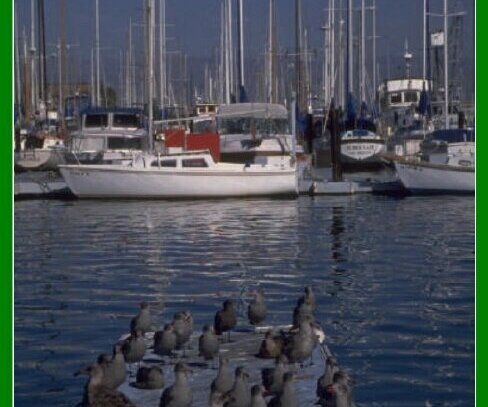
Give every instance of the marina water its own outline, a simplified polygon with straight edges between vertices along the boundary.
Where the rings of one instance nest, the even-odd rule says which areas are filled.
[[[270,324],[290,323],[293,305],[307,283],[313,285],[318,299],[318,316],[328,336],[327,343],[338,359],[340,365],[353,374],[355,399],[360,406],[474,406],[474,293],[475,287],[474,254],[474,197],[410,197],[398,198],[366,196],[302,198],[295,200],[155,201],[142,202],[90,201],[26,201],[15,203],[15,401],[16,407],[75,406],[81,399],[85,379],[72,377],[75,371],[91,363],[102,352],[110,353],[112,344],[128,330],[130,318],[136,313],[141,300],[151,301],[156,327],[171,319],[176,310],[188,309],[194,314],[196,331],[209,322],[225,297],[240,298],[259,284],[266,291]]]

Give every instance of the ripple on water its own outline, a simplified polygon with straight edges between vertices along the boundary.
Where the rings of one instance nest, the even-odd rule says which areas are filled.
[[[194,314],[196,330],[211,319],[225,297],[237,298],[259,284],[266,290],[271,323],[290,323],[292,307],[306,283],[314,286],[319,306],[318,317],[325,327],[331,348],[338,356],[340,364],[354,372],[356,399],[364,406],[461,406],[474,404],[474,200],[470,197],[413,197],[400,200],[381,197],[344,197],[302,198],[296,201],[267,200],[182,202],[153,202],[35,201],[15,202],[15,401],[17,406],[41,407],[73,405],[80,401],[83,382],[72,373],[92,361],[100,352],[110,352],[112,343],[125,331],[142,298],[151,302],[156,325],[162,326],[177,310],[188,309]]]

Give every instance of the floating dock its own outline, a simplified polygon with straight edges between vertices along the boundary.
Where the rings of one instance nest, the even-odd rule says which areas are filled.
[[[147,333],[145,337],[148,348],[141,366],[159,366],[163,370],[166,387],[172,384],[174,379],[173,369],[176,362],[181,361],[187,364],[193,372],[189,379],[193,394],[193,407],[208,407],[208,402],[211,383],[217,375],[218,360],[213,361],[214,367],[204,361],[202,357],[198,357],[198,338],[201,333],[195,333],[190,342],[190,347],[184,358],[180,351],[177,358],[172,359],[164,358],[164,364],[162,358],[152,352],[153,338],[153,333]],[[255,331],[250,328],[231,332],[231,343],[221,343],[220,348],[220,354],[227,356],[230,362],[229,367],[233,374],[236,367],[242,366],[250,376],[248,382],[250,387],[255,384],[261,384],[261,369],[267,367],[274,367],[274,359],[262,359],[255,356],[258,351],[267,329],[259,329]],[[313,364],[305,363],[309,366],[302,367],[292,364],[288,368],[295,373],[295,390],[301,406],[313,406],[317,398],[315,394],[317,380],[324,372],[324,355],[329,353],[327,346],[322,344],[317,346],[313,354]],[[118,389],[126,395],[138,407],[157,406],[163,390],[144,390],[134,387],[136,369],[134,365],[132,375]]]

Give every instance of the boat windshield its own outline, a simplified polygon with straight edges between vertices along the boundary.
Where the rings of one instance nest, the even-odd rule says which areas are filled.
[[[140,125],[140,121],[138,115],[132,114],[114,114],[113,119],[113,127],[133,127],[137,128],[141,127]]]
[[[108,124],[108,115],[106,114],[90,114],[85,116],[85,127],[106,127]]]
[[[289,134],[289,123],[287,119],[278,119],[252,118],[244,117],[242,118],[230,118],[220,119],[218,123],[218,132],[222,134]]]
[[[108,137],[107,144],[108,149],[117,150],[142,150],[144,146],[143,143],[143,138],[138,138],[116,137]]]

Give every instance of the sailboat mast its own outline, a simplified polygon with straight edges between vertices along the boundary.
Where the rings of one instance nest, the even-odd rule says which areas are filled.
[[[231,95],[230,78],[230,52],[229,29],[228,18],[229,4],[229,0],[224,0],[224,21],[225,43],[225,92],[226,90],[225,97],[225,103],[230,104]]]
[[[348,0],[348,4],[347,11],[348,14],[347,19],[348,32],[347,39],[347,61],[348,65],[347,74],[347,94],[352,93],[353,89],[353,13],[352,0]]]
[[[423,0],[423,57],[422,74],[423,84],[425,87],[426,73],[426,59],[427,47],[426,38],[427,34],[426,30],[427,22],[427,9],[426,11],[427,5],[427,0]]]
[[[99,0],[95,0],[96,14],[96,105],[99,106],[101,98],[100,93],[100,37],[99,14]]]
[[[152,150],[153,132],[153,104],[154,82],[154,52],[155,16],[155,0],[147,0],[147,29],[148,33],[147,38],[147,44],[148,68],[147,66],[148,73],[146,78],[148,90],[147,95],[148,117],[148,128],[149,146],[149,150]]]
[[[20,41],[18,29],[18,25],[17,4],[14,4],[14,35],[15,61],[16,59],[15,70],[16,79],[15,83],[16,87],[15,94],[15,98],[19,116],[19,122],[22,122],[23,114],[22,109],[23,99],[22,95],[21,78],[20,66],[21,62],[20,60],[19,41]]]
[[[365,0],[361,0],[361,70],[360,68],[361,76],[361,82],[360,86],[361,92],[361,102],[366,102],[365,79]]]
[[[35,68],[36,58],[35,35],[35,0],[31,0],[31,45],[30,49],[31,67],[31,106],[32,112],[36,112],[37,103],[36,80]]]
[[[46,66],[45,43],[45,34],[44,11],[44,0],[38,0],[38,37],[39,63],[38,67],[39,84],[39,93],[40,99],[44,102],[46,102],[46,83],[47,85],[46,76]]]
[[[240,98],[242,98],[244,90],[245,83],[244,72],[244,27],[243,4],[243,0],[238,0],[238,22],[239,26],[238,31],[238,56],[239,92]]]
[[[299,110],[302,110],[304,106],[304,93],[302,87],[302,54],[302,28],[301,5],[301,0],[295,0],[295,34],[296,56],[295,64],[296,86],[296,94],[297,106]]]
[[[166,0],[160,0],[159,5],[159,27],[160,25],[159,34],[159,66],[160,70],[159,74],[160,78],[160,106],[162,111],[165,105],[166,95]]]
[[[230,90],[231,94],[235,91],[234,72],[234,54],[232,30],[232,0],[228,0],[227,18],[228,32],[228,49],[229,61],[230,83]]]
[[[377,79],[376,56],[376,4],[376,0],[373,0],[372,9],[372,14],[373,35],[372,42],[373,40],[372,49],[372,53],[373,65],[372,63],[373,71],[373,96],[375,103],[376,101],[377,83]]]
[[[333,98],[335,97],[335,71],[336,73],[335,66],[335,0],[332,0],[331,3],[330,22],[329,26],[330,32],[330,45],[329,43],[330,51],[330,69],[329,73],[330,77],[330,97]]]
[[[272,104],[273,100],[272,90],[273,86],[272,81],[273,83],[273,18],[274,0],[269,0],[269,12],[268,29],[269,27],[268,36],[268,50],[267,55],[268,53],[267,66],[267,73],[266,77],[267,77],[266,83],[267,87],[267,102]]]
[[[448,77],[448,0],[444,0],[444,60],[444,90],[445,94],[444,107],[444,121],[445,129],[449,129],[449,114],[448,110],[449,106],[449,100]]]

